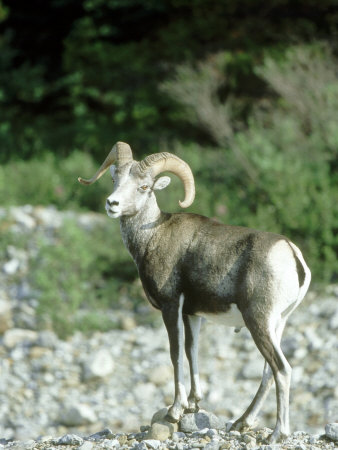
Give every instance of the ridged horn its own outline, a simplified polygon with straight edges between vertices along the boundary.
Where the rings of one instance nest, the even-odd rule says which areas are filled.
[[[193,174],[188,164],[175,155],[167,152],[160,153],[156,153],[148,156],[139,163],[139,167],[142,172],[151,171],[154,177],[165,171],[171,172],[180,178],[183,183],[185,192],[185,198],[183,202],[179,201],[179,205],[183,208],[187,208],[193,203],[195,196],[195,187]]]
[[[117,166],[122,166],[132,161],[133,160],[132,151],[130,147],[127,143],[121,142],[117,142],[112,149],[101,166],[92,178],[88,179],[84,179],[80,177],[77,178],[79,182],[85,185],[89,185],[93,183],[99,179],[107,170],[110,166],[116,162]]]

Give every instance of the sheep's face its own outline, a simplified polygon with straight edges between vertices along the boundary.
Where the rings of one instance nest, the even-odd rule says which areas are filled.
[[[109,217],[116,218],[123,216],[131,216],[136,214],[144,208],[150,197],[154,195],[153,191],[157,189],[162,189],[170,183],[170,177],[162,177],[155,181],[149,171],[141,174],[135,162],[122,167],[111,166],[110,171],[114,185],[114,189],[111,195],[107,198],[106,205],[106,210]]]

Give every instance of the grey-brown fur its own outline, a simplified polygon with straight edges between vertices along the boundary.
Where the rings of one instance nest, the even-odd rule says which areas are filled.
[[[168,420],[175,422],[187,411],[196,411],[201,397],[198,374],[197,345],[201,316],[208,314],[213,316],[223,314],[225,318],[237,313],[243,325],[248,327],[256,344],[266,361],[262,382],[253,401],[242,417],[234,423],[233,429],[242,429],[253,425],[274,378],[277,390],[277,421],[275,429],[270,438],[271,443],[280,440],[289,433],[288,410],[291,369],[280,348],[280,341],[287,318],[303,298],[310,282],[310,273],[298,248],[286,238],[280,235],[239,227],[224,225],[200,215],[185,213],[172,214],[160,212],[153,190],[164,188],[171,181],[166,177],[154,179],[151,163],[161,164],[161,155],[146,158],[146,164],[140,164],[133,161],[111,171],[116,184],[113,193],[108,197],[106,208],[110,217],[119,217],[123,240],[137,266],[146,295],[153,306],[161,311],[168,332],[175,379],[175,400],[168,413]],[[183,326],[185,330],[185,350],[190,364],[191,390],[188,399],[185,393],[183,375]],[[187,190],[192,184],[191,176],[181,161]],[[165,153],[165,160],[170,159],[170,154]],[[173,172],[180,176],[180,172],[173,168]]]

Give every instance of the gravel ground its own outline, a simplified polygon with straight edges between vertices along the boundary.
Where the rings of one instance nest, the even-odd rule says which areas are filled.
[[[200,407],[215,414],[223,424],[223,431],[216,431],[212,425],[197,431],[176,431],[164,440],[153,438],[148,427],[154,412],[171,403],[173,396],[173,378],[167,338],[164,326],[139,326],[138,316],[120,309],[113,313],[120,328],[104,333],[95,333],[89,337],[77,332],[66,341],[61,340],[50,330],[36,330],[35,325],[36,299],[31,298],[25,275],[29,270],[30,259],[34,257],[29,251],[11,246],[0,258],[0,439],[0,444],[7,448],[77,448],[84,450],[100,448],[165,448],[183,450],[190,448],[307,448],[316,449],[337,448],[337,442],[325,435],[325,426],[338,420],[337,336],[338,324],[338,285],[331,285],[319,291],[311,291],[290,319],[284,334],[283,349],[293,369],[290,409],[292,431],[301,430],[295,433],[280,447],[266,446],[265,440],[267,432],[263,427],[274,428],[276,403],[274,390],[269,396],[260,419],[258,431],[240,435],[224,432],[225,423],[238,417],[250,403],[258,387],[263,367],[263,360],[246,329],[235,335],[233,329],[210,323],[203,324],[200,345],[200,368],[204,397]],[[89,214],[78,216],[71,212],[62,213],[52,209],[26,207],[0,210],[0,217],[10,217],[15,233],[33,232],[50,234],[52,228],[61,225],[65,217],[76,216],[80,226],[92,226],[104,216]],[[15,286],[7,281],[13,273],[22,275],[19,284]],[[88,435],[102,431],[89,439]]]

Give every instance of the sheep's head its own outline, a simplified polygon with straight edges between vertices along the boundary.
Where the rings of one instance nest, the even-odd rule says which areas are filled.
[[[134,161],[131,149],[128,144],[121,142],[117,142],[97,172],[91,179],[87,180],[79,177],[78,180],[83,184],[88,185],[93,183],[97,180],[109,169],[114,183],[114,192],[107,198],[106,209],[109,216],[115,218],[126,215],[133,215],[140,211],[154,191],[165,188],[170,182],[170,177],[164,177],[156,178],[161,172],[172,172],[180,178],[184,186],[185,192],[185,197],[184,201],[179,203],[182,208],[188,208],[192,203],[195,196],[194,178],[190,168],[183,160],[172,154],[166,152],[153,154],[147,157],[141,162]]]

